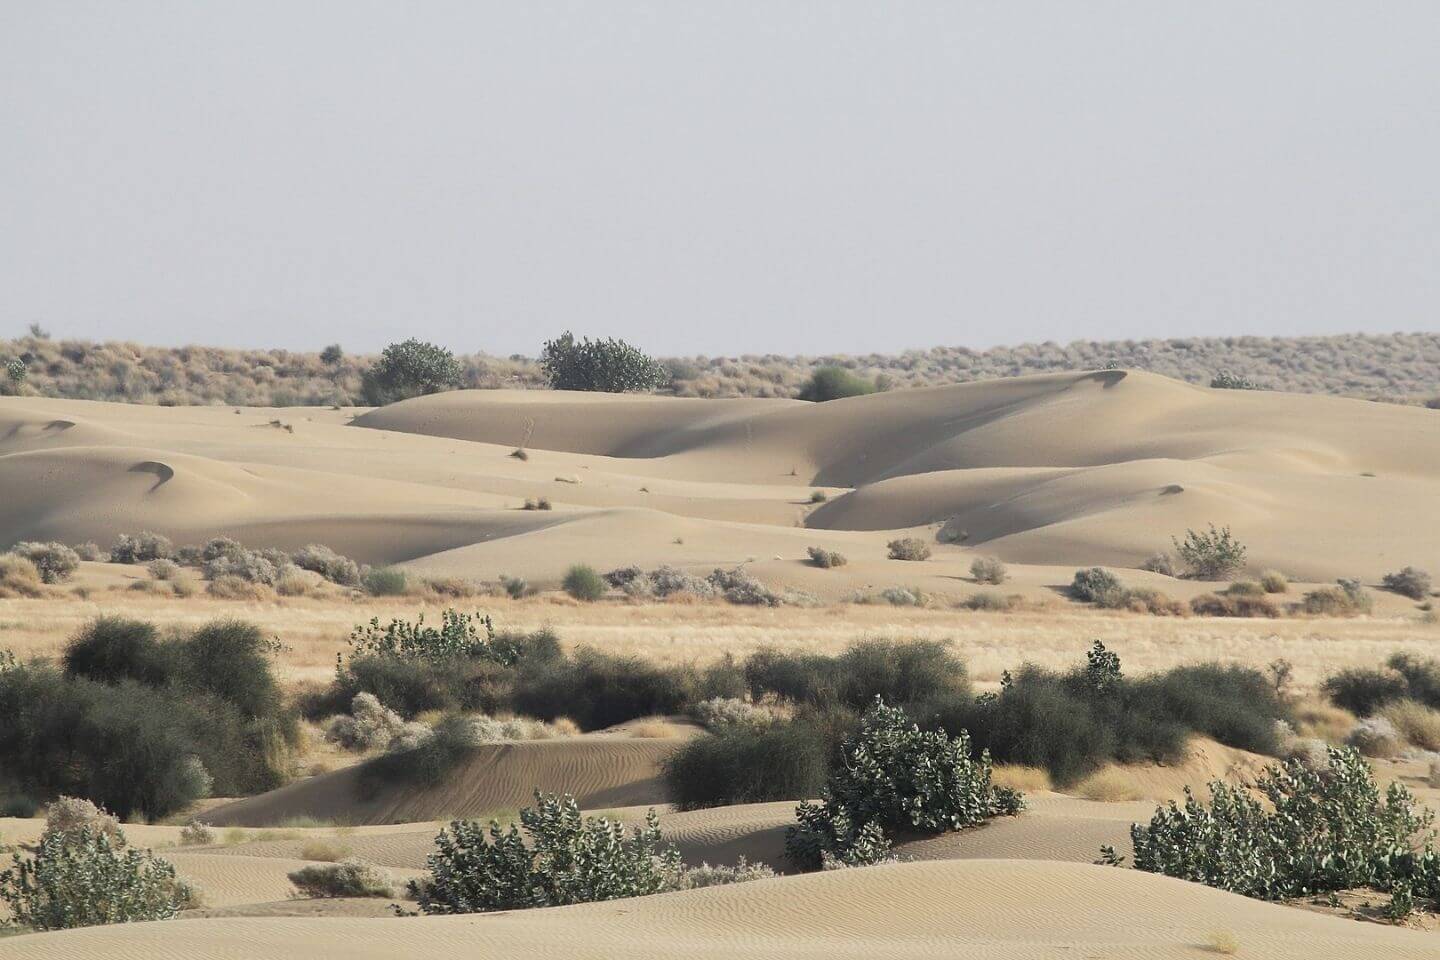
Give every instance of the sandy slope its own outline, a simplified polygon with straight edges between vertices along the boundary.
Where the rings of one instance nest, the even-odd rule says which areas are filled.
[[[1432,411],[1327,397],[1203,389],[1149,374],[1108,372],[1036,376],[876,395],[823,404],[783,400],[714,401],[522,391],[463,391],[408,401],[351,418],[347,411],[153,407],[27,398],[0,398],[0,538],[107,539],[145,527],[191,542],[218,532],[284,548],[319,540],[368,562],[409,562],[426,571],[489,578],[506,571],[549,582],[575,559],[603,566],[673,562],[699,568],[750,561],[799,563],[812,542],[845,552],[855,564],[819,584],[828,596],[869,583],[962,579],[976,551],[1023,563],[1135,565],[1188,527],[1228,523],[1250,546],[1253,567],[1276,566],[1305,581],[1359,574],[1371,580],[1404,564],[1440,568],[1440,420]],[[942,546],[924,566],[884,560],[884,542],[902,531],[930,538],[945,520],[969,535],[963,547]],[[525,497],[553,500],[552,512],[518,510]],[[815,487],[831,495],[818,509],[807,501]],[[529,460],[508,456],[524,443]]]
[[[976,860],[918,863],[807,875],[625,901],[483,916],[411,919],[199,919],[187,922],[135,924],[16,938],[0,947],[4,957],[58,959],[105,956],[117,960],[202,957],[218,960],[284,960],[341,955],[352,958],[543,957],[564,960],[630,958],[910,958],[997,957],[1194,958],[1234,943],[1242,956],[1278,958],[1433,957],[1434,939],[1420,933],[1332,918],[1254,901],[1165,877],[1081,864]]]

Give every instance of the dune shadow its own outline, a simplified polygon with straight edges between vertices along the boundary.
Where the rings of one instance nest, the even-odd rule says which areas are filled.
[[[174,469],[168,465],[157,461],[143,461],[133,465],[128,472],[135,473],[147,473],[156,476],[157,480],[148,492],[153,492],[171,480],[175,474]]]

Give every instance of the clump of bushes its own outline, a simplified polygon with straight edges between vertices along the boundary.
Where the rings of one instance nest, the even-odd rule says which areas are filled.
[[[997,585],[1003,584],[1008,577],[1008,573],[1004,564],[996,558],[986,557],[980,557],[973,560],[970,568],[972,577],[979,583]]]
[[[745,857],[740,856],[735,866],[718,865],[714,866],[704,863],[697,867],[687,867],[682,869],[679,876],[673,884],[673,889],[685,890],[740,883],[773,878],[777,875],[773,869],[764,863],[749,863]]]
[[[343,586],[359,586],[361,582],[361,569],[355,561],[337,553],[328,547],[320,544],[310,544],[296,551],[291,558],[295,566],[320,574],[326,580]]]
[[[31,561],[23,557],[11,554],[0,555],[0,599],[21,598],[33,598],[46,595],[39,571]]]
[[[397,739],[419,732],[406,729],[410,725],[399,714],[385,707],[373,694],[363,692],[357,694],[352,701],[350,714],[333,716],[326,727],[326,738],[349,750],[363,751],[388,747]]]
[[[1172,538],[1176,554],[1187,566],[1192,576],[1208,580],[1225,579],[1243,567],[1247,550],[1232,534],[1228,526],[1218,529],[1211,523],[1207,532],[1199,532],[1192,529],[1188,530],[1183,541]]]
[[[1388,705],[1404,701],[1413,701],[1433,709],[1440,709],[1440,661],[1429,659],[1422,660],[1406,653],[1397,653],[1388,658],[1384,669],[1362,668],[1345,669],[1325,679],[1321,686],[1321,693],[1336,705],[1361,717],[1367,717],[1379,712]]]
[[[887,544],[888,558],[893,560],[920,561],[928,559],[932,552],[930,546],[925,542],[918,538],[909,537],[892,540]]]
[[[1256,382],[1242,375],[1225,370],[1221,370],[1212,377],[1209,386],[1214,389],[1257,390],[1262,389]]]
[[[442,614],[439,626],[427,626],[423,612],[413,622],[394,618],[382,628],[378,617],[354,628],[348,640],[351,657],[379,656],[405,660],[441,661],[461,657],[487,660],[507,664],[514,663],[520,656],[520,647],[513,637],[497,635],[491,618],[478,614],[467,614],[448,607]]]
[[[109,560],[113,563],[131,564],[142,563],[158,559],[171,559],[174,553],[174,548],[170,539],[158,534],[144,531],[135,536],[120,534],[109,552]]]
[[[1174,560],[1168,552],[1157,552],[1145,560],[1141,565],[1140,569],[1170,577],[1175,577]]]
[[[1205,616],[1255,618],[1278,618],[1281,613],[1280,609],[1264,595],[1246,592],[1228,592],[1222,595],[1211,593],[1201,594],[1191,599],[1190,608],[1196,615]]]
[[[1432,901],[1440,897],[1440,862],[1429,846],[1430,813],[1417,810],[1410,793],[1397,780],[1382,796],[1367,765],[1356,750],[1330,748],[1324,765],[1314,766],[1295,759],[1270,769],[1254,783],[1259,799],[1248,789],[1217,780],[1209,784],[1211,800],[1207,805],[1188,792],[1183,808],[1173,802],[1157,809],[1149,824],[1131,826],[1135,868],[1186,879],[1257,899],[1275,901],[1355,888],[1368,888],[1389,892],[1406,904],[1418,897]],[[1121,860],[1112,849],[1102,848],[1102,862],[1118,864]]]
[[[173,865],[147,851],[126,848],[123,832],[95,832],[84,826],[68,831],[46,831],[32,857],[13,853],[11,867],[0,873],[0,901],[8,905],[10,916],[4,924],[34,931],[48,931],[122,922],[164,920],[175,916],[194,899],[191,889],[177,878]]]
[[[425,914],[458,914],[574,904],[649,895],[668,890],[681,869],[678,853],[663,844],[657,816],[650,810],[644,825],[627,832],[621,823],[602,817],[582,817],[573,797],[535,792],[536,805],[519,811],[520,829],[513,824],[505,831],[493,820],[487,830],[477,821],[454,821],[436,837],[436,851],[426,858],[429,876],[408,886]]]
[[[842,367],[832,366],[824,366],[815,370],[808,381],[798,393],[798,399],[815,402],[821,402],[875,393],[877,388],[874,383],[859,376]]]
[[[1080,601],[1101,604],[1122,590],[1119,579],[1113,574],[1102,568],[1096,567],[1075,571],[1069,590],[1071,596]]]
[[[461,366],[450,350],[413,338],[386,347],[380,356],[363,374],[361,392],[367,405],[380,406],[401,400],[459,388],[462,371]]]
[[[802,802],[796,812],[798,824],[786,831],[787,857],[802,868],[873,863],[890,857],[890,837],[896,831],[934,834],[973,826],[997,816],[1017,814],[1024,804],[1019,792],[992,784],[990,756],[984,750],[972,757],[968,735],[960,730],[953,738],[942,731],[922,731],[902,710],[877,699],[861,718],[859,731],[842,745],[842,760],[832,768],[818,803]]]
[[[173,581],[179,576],[180,566],[172,560],[164,559],[157,559],[149,562],[146,566],[151,577],[159,581]]]
[[[523,509],[527,511],[549,511],[553,510],[553,505],[547,496],[538,498],[527,498],[524,503]]]
[[[671,378],[665,366],[626,342],[615,338],[600,340],[583,339],[578,342],[569,330],[556,339],[545,342],[539,361],[552,389],[620,393],[658,388],[667,384]]]
[[[33,564],[43,583],[48,584],[60,583],[70,579],[79,566],[80,558],[76,552],[64,544],[57,542],[19,542],[11,549],[10,553],[28,560]]]
[[[388,567],[380,567],[367,570],[361,577],[362,586],[366,593],[377,597],[402,596],[407,592],[409,584],[404,570]]]
[[[1424,600],[1432,591],[1432,581],[1429,573],[1411,566],[1407,566],[1400,571],[1384,575],[1382,585],[1386,589],[1414,600]]]
[[[817,546],[807,547],[807,553],[812,564],[817,567],[828,569],[846,565],[848,561],[844,555],[834,551],[829,551]]]
[[[961,605],[972,611],[1003,612],[1012,609],[1013,603],[1011,598],[996,591],[979,591],[966,598]]]
[[[818,795],[827,777],[829,755],[835,745],[831,738],[832,731],[821,717],[809,714],[790,721],[724,723],[713,727],[711,735],[692,739],[667,757],[662,766],[672,799],[682,810],[727,804],[769,802]]]
[[[1321,587],[1305,593],[1299,606],[1300,611],[1310,615],[1346,617],[1369,613],[1373,607],[1373,599],[1357,579],[1341,578],[1334,587]]]
[[[602,598],[606,591],[606,582],[595,569],[587,565],[578,564],[568,568],[562,583],[563,590],[574,599],[584,602],[593,602]]]
[[[876,638],[854,642],[837,656],[814,654],[786,654],[763,648],[748,658],[743,667],[743,679],[753,701],[770,696],[821,708],[842,706],[859,712],[878,696],[893,704],[916,704],[969,698],[970,688],[965,665],[944,642],[932,640],[900,641]]]
[[[307,866],[287,875],[289,880],[302,895],[313,898],[366,897],[389,898],[394,896],[393,881],[387,873],[364,861],[354,858],[347,858],[337,863]]]
[[[1280,594],[1287,593],[1289,588],[1289,580],[1282,572],[1271,569],[1261,573],[1260,584],[1266,594]]]

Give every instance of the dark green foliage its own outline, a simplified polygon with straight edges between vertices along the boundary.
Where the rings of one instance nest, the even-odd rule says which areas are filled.
[[[305,867],[288,874],[287,878],[303,895],[311,897],[346,898],[366,897],[391,898],[394,893],[389,877],[382,871],[369,864],[354,858],[348,858],[338,863],[319,864]]]
[[[33,857],[13,854],[12,867],[0,874],[0,899],[11,908],[7,924],[34,931],[47,931],[124,922],[163,920],[173,917],[192,900],[190,889],[177,879],[173,865],[144,851],[123,848],[123,834],[117,840],[84,827],[74,831],[45,833]]]
[[[161,686],[170,681],[177,670],[172,650],[161,643],[154,625],[148,622],[105,615],[90,622],[69,643],[62,658],[66,674],[108,683],[131,679],[150,686]]]
[[[387,346],[379,358],[363,375],[361,391],[367,404],[379,406],[414,397],[455,389],[459,386],[462,371],[460,363],[448,349],[412,338],[405,341]]]
[[[493,820],[487,830],[477,821],[454,821],[436,837],[437,850],[426,859],[430,876],[409,886],[426,914],[456,914],[564,905],[650,895],[670,888],[681,869],[678,854],[663,845],[655,812],[648,812],[645,825],[627,832],[621,823],[601,817],[582,817],[573,797],[536,793],[536,806],[523,809],[519,814],[524,833],[513,824],[505,831]]]
[[[453,715],[444,718],[436,724],[431,734],[412,748],[387,752],[365,763],[360,772],[360,785],[363,794],[372,795],[381,785],[397,783],[435,785],[457,767],[481,743],[475,737],[469,720],[465,716]]]
[[[371,595],[380,597],[405,595],[408,588],[408,579],[404,571],[397,568],[381,567],[367,570],[361,578],[361,584],[364,590]]]
[[[1385,589],[1415,600],[1422,600],[1430,594],[1432,587],[1432,581],[1428,572],[1408,566],[1397,572],[1384,575],[1381,582]]]
[[[539,362],[553,389],[617,393],[658,388],[668,383],[671,377],[665,367],[625,341],[613,338],[576,341],[572,333],[567,331],[560,337],[545,343]]]
[[[1414,700],[1428,707],[1440,709],[1440,661],[1433,659],[1421,659],[1405,653],[1397,653],[1388,658],[1385,669],[1349,668],[1329,677],[1322,683],[1321,690],[1333,703],[1362,717],[1371,716],[1389,703],[1407,699]]]
[[[1222,370],[1215,374],[1211,380],[1209,386],[1214,389],[1257,390],[1262,389],[1259,385],[1245,376]]]
[[[321,362],[328,366],[336,366],[344,357],[344,351],[340,344],[331,344],[324,348],[320,353],[319,358]]]
[[[819,654],[785,654],[766,648],[756,652],[745,662],[744,673],[753,700],[769,694],[816,706],[838,704],[862,711],[877,695],[892,703],[906,704],[968,695],[969,688],[965,665],[943,641],[920,640],[905,642],[883,639],[871,639],[853,642],[842,654],[833,657]]]
[[[1430,813],[1418,811],[1406,788],[1396,780],[1382,796],[1367,765],[1356,750],[1330,748],[1325,769],[1314,768],[1296,760],[1271,768],[1254,784],[1269,806],[1244,789],[1218,780],[1209,784],[1212,800],[1207,806],[1188,793],[1183,809],[1173,802],[1158,809],[1148,826],[1134,825],[1131,831],[1137,869],[1178,877],[1259,899],[1279,900],[1362,887],[1386,890],[1402,885],[1402,899],[1417,892],[1434,897],[1435,855],[1428,852]],[[1118,862],[1112,851],[1105,852],[1108,862]],[[1427,848],[1418,854],[1415,847],[1423,842]]]
[[[374,656],[407,660],[446,660],[461,657],[489,660],[507,665],[515,663],[521,652],[519,641],[513,636],[497,637],[490,617],[477,613],[473,615],[446,608],[439,627],[425,625],[423,612],[412,622],[393,618],[383,629],[377,617],[353,629],[349,641],[352,657]]]
[[[568,569],[563,580],[562,587],[568,595],[575,599],[587,602],[593,602],[603,597],[606,591],[606,582],[594,568],[586,565],[574,565]]]
[[[702,698],[699,679],[692,669],[660,667],[636,657],[620,657],[581,647],[569,657],[522,665],[516,678],[513,701],[515,711],[547,720],[567,715],[584,730],[599,729],[639,717],[683,712],[689,705]]]
[[[943,731],[923,731],[899,708],[887,706],[878,698],[862,717],[859,731],[843,745],[843,761],[833,766],[819,805],[803,801],[797,808],[798,825],[786,831],[787,856],[801,868],[817,868],[832,860],[844,863],[867,863],[886,855],[885,838],[898,832],[932,834],[972,827],[996,816],[1017,814],[1024,804],[1018,791],[992,786],[990,758],[984,750],[972,756],[971,745],[964,730],[951,737]]]
[[[78,553],[63,543],[55,542],[19,542],[9,551],[32,561],[43,582],[50,585],[69,580],[79,566],[80,558]]]
[[[798,399],[816,402],[822,402],[850,397],[872,394],[877,390],[873,383],[854,374],[842,367],[826,366],[816,370],[798,395]]]
[[[778,721],[763,725],[725,724],[712,735],[694,738],[666,759],[664,766],[666,780],[675,803],[683,809],[729,804],[764,802],[818,796],[827,776],[827,759],[833,747],[826,724],[804,717],[791,721]]]
[[[270,668],[270,658],[279,644],[266,638],[255,625],[239,620],[218,620],[204,625],[176,646],[181,675],[187,684],[209,692],[237,707],[244,716],[251,719],[277,717],[283,713],[283,701],[279,687]]]

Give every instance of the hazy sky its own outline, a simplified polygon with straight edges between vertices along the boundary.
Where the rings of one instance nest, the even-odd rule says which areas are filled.
[[[0,337],[38,321],[57,335],[312,349],[334,340],[363,351],[412,333],[461,350],[534,354],[548,333],[622,335],[660,354],[893,351],[913,347],[1213,334],[1436,330],[1440,286],[1440,2],[1429,0],[930,2],[617,2],[285,2],[0,0]]]

